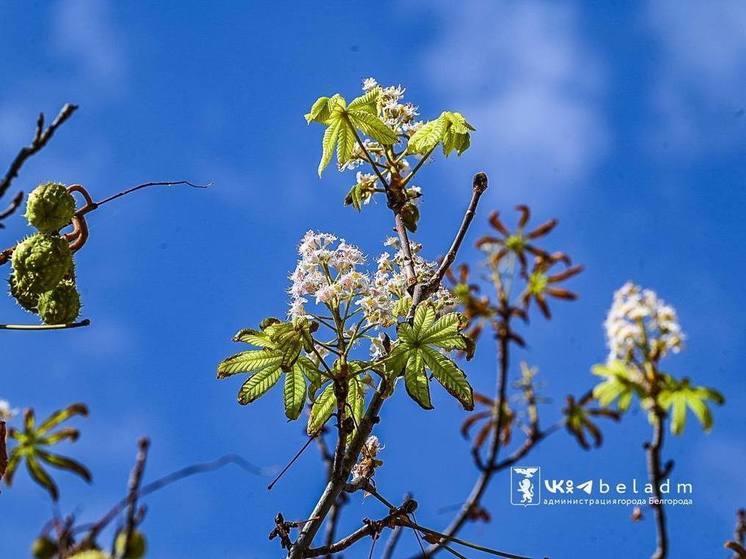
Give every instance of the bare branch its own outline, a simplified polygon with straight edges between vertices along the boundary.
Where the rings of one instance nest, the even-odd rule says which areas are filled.
[[[57,129],[68,120],[77,109],[77,105],[68,103],[63,106],[58,114],[51,124],[45,130],[44,126],[45,122],[44,114],[40,113],[37,122],[36,132],[31,144],[21,148],[3,177],[0,181],[0,198],[5,195],[12,182],[18,175],[25,162],[31,157],[45,147],[54,134]],[[13,213],[20,205],[23,196],[20,192],[14,199],[10,206],[0,214],[0,221]]]
[[[653,433],[651,441],[645,445],[647,457],[647,467],[650,481],[653,486],[653,499],[650,505],[654,512],[656,524],[657,546],[651,558],[656,559],[665,559],[668,552],[668,540],[665,511],[663,506],[660,485],[663,479],[661,461],[661,451],[664,440],[664,424],[665,414],[656,403],[651,414]]]
[[[61,330],[77,328],[89,326],[91,322],[88,318],[84,320],[76,323],[54,325],[38,324],[0,324],[0,330],[13,330],[34,331],[57,330]]]
[[[6,445],[6,426],[4,421],[0,421],[0,481],[3,477],[7,466],[8,460]]]
[[[488,186],[488,178],[485,173],[481,172],[474,175],[471,199],[463,217],[461,224],[454,238],[448,251],[441,262],[436,273],[427,283],[416,285],[414,289],[413,302],[409,310],[408,319],[414,316],[417,305],[428,297],[437,290],[445,275],[454,261],[465,236],[476,213],[477,206],[482,195],[486,190]]]
[[[138,522],[137,516],[137,502],[141,484],[144,473],[150,442],[148,438],[144,437],[138,441],[138,452],[136,458],[135,465],[132,471],[129,483],[127,501],[127,513],[124,531],[125,535],[124,550],[129,549],[131,539]]]
[[[173,472],[142,486],[136,495],[139,499],[158,491],[169,485],[195,475],[212,472],[230,464],[236,465],[245,471],[257,475],[266,475],[265,471],[247,461],[239,455],[229,454],[210,462],[194,464]],[[115,504],[102,518],[95,523],[77,526],[74,531],[77,533],[89,531],[83,542],[94,542],[100,533],[107,526],[126,508],[129,502],[129,495]]]

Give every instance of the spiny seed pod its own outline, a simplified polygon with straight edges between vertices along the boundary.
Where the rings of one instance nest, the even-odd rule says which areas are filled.
[[[48,537],[42,536],[33,541],[32,547],[32,556],[36,559],[51,559],[58,553],[58,546]]]
[[[10,293],[21,307],[29,312],[36,313],[39,298],[38,294],[32,292],[21,290],[15,280],[14,275],[11,273],[9,280]]]
[[[59,183],[49,182],[38,186],[31,192],[28,198],[25,216],[30,224],[41,232],[48,233],[56,232],[70,223],[75,213],[75,199],[65,186]]]
[[[69,324],[75,321],[79,314],[81,306],[80,297],[75,284],[70,280],[63,280],[53,289],[44,293],[39,297],[37,306],[39,316],[44,323],[49,325],[64,324]]]
[[[126,532],[123,531],[118,534],[115,541],[115,547],[116,555],[124,559],[140,559],[145,556],[147,546],[145,537],[141,532],[134,530],[131,535],[128,545],[127,542]]]
[[[36,234],[27,238],[15,247],[12,257],[12,265],[15,281],[19,290],[39,294],[54,288],[72,269],[72,253],[66,240],[60,236],[44,234]]]

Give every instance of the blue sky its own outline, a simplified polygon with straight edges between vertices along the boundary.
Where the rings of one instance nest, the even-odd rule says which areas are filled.
[[[302,425],[284,422],[278,391],[247,409],[234,403],[238,382],[215,382],[215,363],[236,349],[229,340],[234,331],[285,311],[287,275],[294,265],[296,242],[308,228],[332,230],[375,256],[390,228],[388,210],[380,203],[359,215],[340,204],[351,178],[331,172],[316,178],[321,129],[306,126],[302,116],[316,97],[338,91],[352,97],[365,77],[405,85],[426,118],[447,109],[462,111],[478,129],[466,156],[437,161],[423,170],[423,220],[417,238],[429,259],[442,253],[461,217],[474,171],[487,170],[492,180],[470,239],[484,232],[487,212],[528,202],[538,218],[560,218],[551,246],[566,250],[587,269],[572,285],[582,294],[578,303],[556,305],[552,322],[534,321],[526,332],[530,348],[516,357],[540,368],[552,403],[544,411],[545,422],[555,421],[563,398],[591,387],[589,367],[606,358],[601,324],[615,289],[630,279],[652,288],[677,308],[688,339],[686,351],[668,362],[669,371],[724,390],[728,404],[715,412],[715,430],[706,436],[693,423],[665,449],[676,462],[673,479],[694,482],[696,504],[671,510],[672,557],[722,557],[721,543],[732,531],[735,509],[746,504],[744,425],[744,273],[746,34],[746,5],[736,1],[699,3],[467,2],[209,3],[26,2],[17,0],[1,6],[0,154],[6,163],[29,138],[39,110],[51,115],[68,100],[82,107],[48,147],[25,167],[15,186],[26,190],[45,179],[84,184],[99,197],[145,180],[186,178],[214,182],[212,190],[149,191],[91,215],[92,239],[76,260],[89,328],[56,333],[3,333],[0,397],[43,413],[80,400],[92,410],[80,441],[66,450],[92,467],[94,486],[61,474],[63,509],[93,519],[123,494],[138,437],[147,433],[153,441],[148,477],[234,451],[262,467],[282,466],[303,442]],[[230,469],[186,481],[151,497],[145,526],[154,558],[279,556],[277,544],[266,539],[276,512],[303,519],[322,486],[322,467],[312,449],[271,493],[266,479]],[[434,412],[425,413],[400,393],[388,404],[378,433],[386,446],[377,484],[393,499],[411,490],[420,502],[418,521],[436,529],[449,521],[441,510],[463,500],[475,477],[466,443],[457,432],[464,413],[439,391]],[[652,519],[632,525],[626,507],[510,507],[506,476],[496,479],[486,500],[495,520],[467,528],[467,538],[534,557],[643,557],[653,549]],[[603,449],[585,453],[562,432],[548,440],[526,461],[552,476],[627,481],[645,476],[642,441],[649,435],[639,412],[607,428]],[[51,510],[44,494],[23,477],[0,497],[0,557],[21,557]],[[466,372],[477,389],[490,391],[494,377],[494,350],[487,342]],[[355,498],[343,527],[383,513],[373,501]],[[2,322],[27,319],[9,299],[0,299]],[[0,234],[7,245],[27,232],[19,217]],[[345,556],[366,557],[368,548],[362,544]],[[416,550],[408,537],[400,550]]]

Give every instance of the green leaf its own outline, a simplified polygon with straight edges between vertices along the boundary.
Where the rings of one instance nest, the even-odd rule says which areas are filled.
[[[428,303],[422,303],[416,308],[414,319],[412,325],[412,336],[416,339],[418,343],[426,343],[424,340],[424,334],[428,329],[432,327],[436,320],[436,314],[433,306]]]
[[[593,397],[596,398],[601,406],[608,407],[616,400],[618,411],[627,411],[634,395],[641,396],[644,391],[643,387],[634,379],[632,371],[627,367],[625,363],[619,360],[615,360],[605,364],[595,365],[592,369],[592,373],[597,376],[605,377],[605,380],[597,385],[593,390]]]
[[[468,410],[473,409],[473,391],[464,373],[447,356],[440,353],[436,348],[453,349],[467,348],[460,331],[465,323],[457,313],[449,313],[437,319],[433,306],[428,303],[421,303],[416,310],[411,324],[401,323],[397,329],[398,339],[391,353],[384,362],[394,374],[400,374],[404,369],[405,385],[410,396],[426,409],[432,409],[429,390],[429,381],[424,370],[430,370],[438,382]]]
[[[275,347],[266,333],[255,329],[246,328],[238,332],[233,339],[236,342],[240,342],[250,344],[259,347],[272,349]]]
[[[454,149],[460,156],[470,145],[470,132],[475,130],[460,113],[454,112],[446,112],[442,115],[449,123],[443,138],[443,152],[447,157]]]
[[[351,376],[348,382],[348,395],[347,399],[348,405],[348,409],[354,422],[354,429],[349,435],[349,441],[353,437],[363,417],[364,413],[365,401],[364,388],[361,382],[354,376]]]
[[[464,374],[448,357],[431,348],[426,346],[421,349],[423,359],[433,375],[448,392],[459,400],[466,410],[472,410],[474,406],[473,391]]]
[[[307,433],[312,436],[316,434],[331,416],[337,405],[333,382],[326,387],[313,404],[311,410],[307,427]]]
[[[285,374],[284,392],[283,390],[285,412],[287,419],[294,420],[298,418],[303,408],[305,402],[306,390],[306,382],[301,367],[293,366],[293,368]]]
[[[404,375],[407,393],[422,407],[429,410],[433,408],[430,393],[428,379],[424,371],[425,365],[422,354],[422,351],[415,349],[409,352]]]
[[[302,327],[297,328],[291,323],[277,323],[267,328],[267,332],[272,342],[282,357],[280,365],[285,371],[289,370],[298,358],[303,347],[303,336]]]
[[[378,103],[381,91],[380,88],[376,87],[364,94],[352,100],[347,107],[348,111],[363,111],[373,115],[378,115]]]
[[[43,422],[39,426],[36,431],[41,436],[58,425],[76,415],[80,415],[86,417],[88,414],[88,409],[83,403],[77,403],[60,410],[58,410],[53,413]]]
[[[413,154],[425,155],[434,149],[444,138],[449,123],[441,114],[441,117],[423,124],[410,138],[408,143],[407,152]]]
[[[687,408],[691,410],[706,432],[710,431],[713,425],[712,414],[707,402],[712,402],[719,405],[724,404],[724,399],[721,393],[711,388],[691,385],[688,379],[679,381],[667,376],[665,387],[659,394],[658,403],[665,410],[670,410],[671,420],[671,432],[676,435],[681,434],[685,428]]]
[[[11,453],[10,457],[9,457],[4,476],[0,479],[5,481],[8,487],[12,486],[13,479],[18,466],[21,460],[21,455],[18,453]]]
[[[54,467],[72,472],[85,480],[86,482],[91,483],[92,479],[92,476],[89,470],[83,465],[75,460],[39,449],[36,454],[41,460]]]
[[[38,484],[44,488],[50,495],[53,501],[57,501],[59,497],[59,491],[56,484],[51,477],[32,455],[26,458],[26,466],[31,478]]]
[[[326,97],[320,97],[312,106],[310,112],[304,116],[308,124],[312,122],[326,123],[331,115],[330,98]]]
[[[262,349],[244,351],[230,357],[223,361],[218,365],[217,378],[222,379],[235,374],[256,372],[268,369],[275,369],[279,367],[283,361],[283,354],[275,350]]]
[[[347,125],[338,119],[330,123],[326,130],[325,130],[322,142],[322,156],[317,171],[320,178],[324,170],[331,160],[336,146],[340,131],[342,129]]]
[[[434,345],[447,350],[464,350],[468,347],[464,336],[459,332],[464,323],[463,317],[457,313],[448,313],[437,320],[422,333],[422,343]]]
[[[309,383],[308,391],[309,397],[313,397],[318,389],[320,388],[323,382],[324,378],[313,361],[309,358],[305,356],[301,356],[296,362],[292,368],[300,370]]]
[[[354,130],[343,120],[340,120],[341,124],[338,134],[337,141],[337,161],[339,166],[344,165],[350,159],[355,147],[356,141]]]
[[[79,430],[74,428],[63,428],[50,435],[42,437],[38,439],[39,444],[50,446],[66,440],[74,442],[79,438],[80,434]]]
[[[395,132],[389,127],[376,115],[364,110],[353,110],[349,107],[347,114],[353,126],[383,145],[391,145],[395,144],[398,138]]]
[[[276,368],[266,368],[257,372],[244,383],[239,391],[238,400],[241,405],[246,405],[256,400],[264,394],[277,383],[281,375],[281,371]]]

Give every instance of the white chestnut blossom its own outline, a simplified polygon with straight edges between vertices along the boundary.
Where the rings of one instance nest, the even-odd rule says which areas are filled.
[[[291,298],[289,315],[292,319],[309,315],[305,307],[311,302],[335,308],[343,302],[350,302],[360,307],[369,326],[386,328],[395,325],[398,318],[406,315],[411,304],[407,279],[403,266],[404,256],[395,237],[387,239],[385,245],[396,251],[382,253],[377,262],[377,267],[372,279],[362,267],[365,263],[365,257],[358,248],[331,234],[308,231],[299,245],[299,262],[290,277],[292,283],[289,292]],[[419,281],[426,282],[436,273],[437,263],[427,261],[418,254],[422,246],[412,242],[411,247],[415,272]],[[428,298],[438,312],[443,312],[451,308],[455,303],[449,291],[442,286]]]
[[[365,258],[358,248],[331,234],[308,231],[300,243],[298,251],[300,258],[295,269],[290,277],[292,283],[289,291],[291,298],[289,314],[290,318],[298,318],[307,315],[305,307],[311,295],[317,304],[334,306],[357,295],[366,290],[369,282],[367,275],[356,270],[356,267],[365,264]]]
[[[10,403],[6,400],[0,400],[0,421],[7,421],[17,414],[18,410],[14,408],[11,408]]]
[[[657,359],[670,352],[677,353],[682,348],[684,336],[675,309],[660,299],[654,291],[642,288],[630,281],[615,292],[612,304],[604,324],[610,353],[609,360],[617,359],[628,362],[639,356],[643,361],[651,355],[643,353],[645,345]]]
[[[408,285],[407,278],[403,267],[405,258],[403,252],[399,248],[398,239],[392,237],[386,240],[385,245],[397,249],[396,253],[383,252],[377,260],[377,270],[367,292],[358,302],[365,314],[367,322],[371,325],[382,327],[388,327],[396,324],[398,316],[405,316],[412,301],[407,289]],[[432,278],[438,268],[436,263],[427,261],[418,254],[422,246],[416,243],[411,243],[411,249],[415,273],[419,282],[425,282]],[[442,312],[451,308],[456,303],[449,291],[441,285],[439,289],[428,299],[434,306],[437,312]]]

